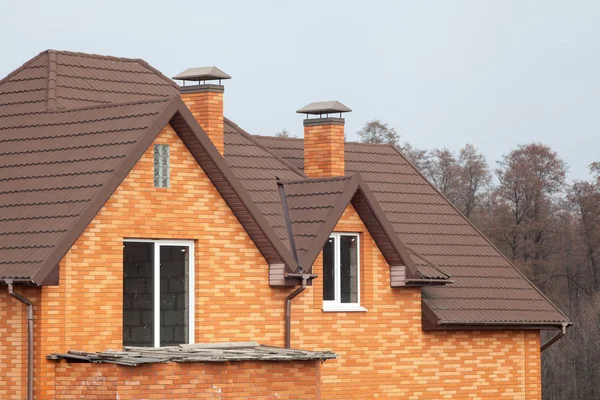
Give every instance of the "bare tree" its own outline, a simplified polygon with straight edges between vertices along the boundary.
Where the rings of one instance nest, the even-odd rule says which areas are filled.
[[[290,134],[286,128],[282,128],[282,130],[276,133],[275,134],[276,137],[285,138],[291,138],[296,136]]]
[[[481,206],[484,200],[485,190],[491,181],[491,174],[485,157],[471,144],[468,144],[460,150],[458,161],[460,169],[458,193],[457,194],[458,202],[457,206],[467,218],[471,218],[474,211]]]
[[[390,144],[394,146],[420,171],[424,171],[427,166],[429,155],[425,150],[418,149],[407,142],[401,143],[401,136],[394,128],[389,126],[388,124],[376,119],[367,122],[357,133],[360,142],[364,143],[383,144]]]
[[[460,167],[456,158],[450,150],[445,149],[435,149],[429,152],[426,161],[423,173],[438,190],[450,201],[456,205],[458,201],[458,194],[460,182]]]
[[[367,122],[364,127],[357,132],[360,142],[366,143],[383,144],[391,144],[400,147],[400,136],[394,128],[389,126],[388,124],[376,119]]]
[[[552,247],[547,239],[552,233],[552,217],[557,210],[558,198],[565,185],[566,165],[555,152],[545,145],[534,143],[520,146],[503,157],[496,172],[499,182],[496,192],[497,204],[505,214],[497,221],[501,226],[502,235],[498,238],[506,243],[510,248],[510,255],[538,285],[544,284],[541,278],[542,266],[552,253]]]

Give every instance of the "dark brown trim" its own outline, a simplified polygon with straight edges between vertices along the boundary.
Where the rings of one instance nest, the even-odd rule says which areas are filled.
[[[287,198],[285,190],[285,186],[277,178],[277,184],[279,192],[280,197],[282,202],[283,213],[286,224],[288,234],[288,238],[292,254],[296,262],[295,269],[301,266],[298,258],[297,249],[295,242],[295,238],[289,212],[289,206],[288,208]],[[292,271],[295,272],[303,272],[301,271]]]
[[[310,126],[333,125],[341,125],[341,126],[345,125],[345,119],[343,118],[316,118],[310,119],[308,118],[303,120],[303,125],[306,126]]]

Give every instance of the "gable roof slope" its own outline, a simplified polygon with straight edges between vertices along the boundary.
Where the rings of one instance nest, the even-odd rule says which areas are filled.
[[[570,323],[569,319],[556,307],[530,282],[453,206],[392,146],[354,143],[346,143],[345,156],[346,174],[360,172],[400,239],[413,254],[413,260],[419,269],[424,262],[437,266],[450,275],[455,282],[449,286],[424,287],[422,293],[425,316],[431,318],[430,329],[454,326],[494,326],[555,327]],[[303,139],[254,136],[256,141],[300,170],[303,168]]]

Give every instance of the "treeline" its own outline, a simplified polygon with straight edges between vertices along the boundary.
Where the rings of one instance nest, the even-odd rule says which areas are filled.
[[[467,217],[535,284],[562,310],[567,314],[574,324],[566,336],[544,352],[542,357],[543,399],[600,399],[600,163],[590,164],[590,177],[585,181],[566,182],[567,165],[554,150],[543,144],[537,143],[519,145],[491,165],[474,146],[467,144],[457,153],[444,149],[421,150],[401,141],[397,132],[386,124],[376,120],[368,123],[358,133],[360,141],[374,143],[392,143]],[[555,332],[542,334],[542,341],[548,340]]]

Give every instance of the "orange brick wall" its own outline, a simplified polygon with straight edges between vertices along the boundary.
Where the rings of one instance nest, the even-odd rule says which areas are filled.
[[[321,177],[342,176],[345,174],[344,151],[344,125],[334,124],[324,124],[322,125],[308,125],[304,127],[304,172],[311,177]]]
[[[171,189],[153,188],[153,145],[149,149],[61,262],[60,287],[43,287],[36,317],[38,330],[36,394],[38,399],[56,397],[55,363],[44,360],[47,354],[75,349],[93,351],[122,348],[122,238],[185,239],[195,241],[195,342],[236,341],[256,341],[266,345],[284,346],[284,299],[293,288],[272,288],[268,286],[268,266],[235,217],[172,129],[167,126],[154,143],[171,145]],[[393,289],[389,287],[389,268],[353,208],[349,206],[335,230],[361,233],[361,299],[368,312],[350,313],[325,313],[321,311],[321,279],[294,300],[292,316],[292,347],[335,351],[341,358],[322,365],[322,398],[366,398],[378,397],[456,398],[474,394],[498,397],[540,399],[539,333],[518,331],[454,332],[421,332],[420,290],[416,288]],[[321,276],[322,265],[320,257],[313,268]]]
[[[43,319],[48,322],[43,326],[38,361],[41,365],[36,372],[36,393],[52,399],[54,391],[53,373],[45,359],[46,354],[76,349],[92,351],[122,348],[122,238],[172,239],[195,239],[195,306],[195,342],[260,340],[262,344],[281,345],[284,339],[283,326],[283,305],[288,289],[271,289],[268,285],[268,265],[222,198],[171,127],[167,126],[156,140],[154,144],[170,144],[171,188],[159,189],[153,187],[153,145],[149,148],[110,199],[61,262],[60,286],[42,288]]]
[[[224,155],[224,131],[223,108],[223,92],[215,91],[207,91],[198,93],[182,93],[181,97],[203,129],[211,139],[211,140],[220,153]]]
[[[313,286],[294,300],[292,339],[292,348],[332,350],[340,355],[339,359],[325,363],[322,369],[324,398],[331,399],[389,397],[432,399],[470,397],[475,394],[489,398],[541,399],[539,332],[505,331],[422,332],[421,327],[421,305],[420,288],[389,288],[389,267],[353,207],[349,206],[334,230],[341,232],[359,232],[361,236],[361,304],[369,311],[340,313],[322,312],[322,280],[316,279]],[[321,255],[313,267],[317,275],[322,276],[322,260]]]
[[[110,364],[69,363],[64,362],[56,363],[56,399],[77,399],[84,398],[90,400],[118,399],[122,400],[155,399],[220,399],[224,400],[269,399],[277,400],[292,399],[320,399],[318,373],[320,361],[306,362],[267,362],[213,363],[209,364],[199,363],[178,363],[143,365],[136,367],[127,367]]]

